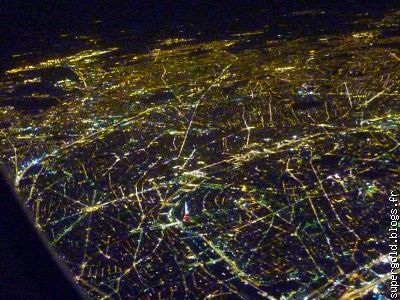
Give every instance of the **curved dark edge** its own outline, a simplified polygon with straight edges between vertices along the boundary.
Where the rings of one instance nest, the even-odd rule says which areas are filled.
[[[73,281],[72,277],[67,269],[58,258],[45,239],[37,229],[31,217],[24,204],[12,187],[3,170],[0,166],[0,299],[82,299],[86,298]]]

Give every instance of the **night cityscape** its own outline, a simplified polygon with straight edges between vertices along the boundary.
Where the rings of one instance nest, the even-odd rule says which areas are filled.
[[[0,83],[0,162],[31,214],[37,227],[71,273],[74,281],[89,299],[393,299],[399,295],[391,283],[400,271],[391,265],[389,231],[392,215],[398,215],[388,197],[400,191],[400,101],[400,10],[397,1],[368,5],[349,0],[337,5],[321,1],[249,1],[242,4],[188,2],[176,4],[117,1],[113,4],[78,4],[61,0],[59,5],[9,1],[1,11],[3,43]]]

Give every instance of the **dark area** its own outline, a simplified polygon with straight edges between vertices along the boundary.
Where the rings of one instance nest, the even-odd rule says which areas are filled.
[[[382,2],[349,0],[343,1],[300,1],[290,0],[280,1],[276,0],[264,1],[235,1],[228,4],[224,1],[124,1],[120,0],[111,2],[99,1],[16,1],[7,0],[1,1],[0,16],[0,38],[2,45],[0,60],[0,70],[4,70],[8,66],[12,65],[11,58],[13,54],[26,51],[39,45],[45,55],[58,54],[73,49],[78,49],[85,46],[78,41],[66,44],[60,43],[59,34],[81,35],[88,34],[101,36],[102,40],[112,43],[116,38],[116,33],[122,30],[128,30],[142,41],[141,45],[133,44],[125,41],[125,47],[142,49],[146,49],[155,37],[161,34],[178,34],[186,38],[193,36],[200,36],[205,39],[221,38],[229,32],[239,30],[244,31],[262,27],[267,22],[272,24],[271,35],[279,30],[280,18],[296,11],[305,11],[315,9],[344,14],[368,14],[374,18],[381,18],[385,11],[399,6],[399,2],[395,0],[390,0]],[[337,31],[345,29],[346,24],[341,24],[342,20],[334,17],[327,18],[323,17],[313,18],[309,21],[313,26],[326,28]],[[299,24],[304,32],[307,28],[300,19],[304,19],[301,15],[292,17],[292,23],[298,30]]]
[[[81,293],[72,281],[68,272],[59,262],[57,257],[49,248],[43,237],[39,234],[29,216],[21,201],[13,190],[2,170],[0,170],[0,256],[1,268],[0,279],[1,283],[0,296],[3,299],[82,299]]]

